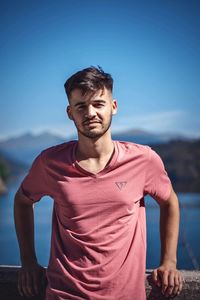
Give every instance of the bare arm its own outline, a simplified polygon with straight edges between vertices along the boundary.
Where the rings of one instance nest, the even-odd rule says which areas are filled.
[[[44,269],[38,264],[35,251],[34,240],[34,220],[33,205],[30,201],[26,199],[22,193],[20,188],[15,195],[14,208],[14,215],[16,231],[20,250],[20,254],[22,266],[21,270],[19,274],[18,283],[18,289],[21,295],[31,296],[38,293],[40,288],[41,282],[41,278],[44,274]]]
[[[169,199],[167,201],[163,201],[159,203],[160,207],[160,228],[161,250],[161,254],[160,267],[153,271],[153,278],[157,285],[162,287],[162,292],[166,295],[179,294],[182,288],[182,281],[181,274],[177,271],[176,267],[177,259],[176,255],[177,251],[178,236],[179,228],[179,220],[180,216],[179,211],[179,206],[178,199],[175,193],[172,188]]]
[[[36,261],[37,261],[35,252],[34,241],[34,225],[33,204],[29,202],[28,202],[21,192],[22,191],[18,190],[15,197],[14,206],[14,213],[15,225],[20,251],[22,266],[23,264],[32,263]]]
[[[171,264],[176,267],[177,259],[176,255],[177,249],[178,238],[179,228],[179,221],[180,217],[179,210],[179,206],[178,199],[175,193],[172,188],[170,197],[167,202],[160,205],[160,227],[161,249],[161,265],[164,264]]]

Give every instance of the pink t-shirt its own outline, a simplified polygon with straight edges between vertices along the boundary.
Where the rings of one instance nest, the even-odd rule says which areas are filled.
[[[164,201],[168,199],[171,191],[171,184],[160,158],[150,147],[132,143],[115,141],[115,151],[108,165],[101,171],[95,175],[81,168],[76,161],[75,155],[77,144],[76,140],[45,149],[36,159],[21,186],[24,195],[34,202],[39,201],[43,195],[50,195],[54,200],[52,232],[50,261],[47,270],[48,284],[46,294],[46,300],[66,299],[117,300],[146,300],[145,289],[146,245],[146,225],[144,195],[149,194],[158,201]]]

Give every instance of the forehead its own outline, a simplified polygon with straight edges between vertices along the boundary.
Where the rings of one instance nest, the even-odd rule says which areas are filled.
[[[71,104],[71,102],[76,103],[78,101],[88,102],[98,100],[108,100],[112,99],[112,92],[109,90],[105,88],[103,89],[105,90],[99,90],[96,92],[90,92],[83,95],[82,91],[79,89],[75,89],[71,92],[70,99],[69,98]]]

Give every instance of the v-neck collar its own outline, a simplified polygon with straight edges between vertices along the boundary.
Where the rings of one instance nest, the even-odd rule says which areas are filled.
[[[76,159],[76,151],[78,144],[78,142],[76,141],[73,146],[72,153],[72,159],[74,168],[75,168],[81,173],[88,176],[96,178],[101,176],[105,174],[110,171],[115,164],[116,161],[118,156],[118,149],[116,141],[113,141],[113,143],[114,147],[113,152],[108,162],[104,168],[105,169],[103,169],[97,173],[93,173],[88,171],[81,167]]]

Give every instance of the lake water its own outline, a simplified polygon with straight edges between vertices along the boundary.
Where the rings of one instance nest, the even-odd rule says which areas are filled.
[[[178,247],[178,269],[199,269],[200,263],[200,194],[178,194],[181,210],[181,219],[179,240]],[[0,196],[0,264],[9,265],[20,265],[19,252],[18,245],[15,232],[13,216],[13,202],[15,193],[21,180],[21,177],[18,182],[16,182],[9,186],[9,191],[6,195]],[[44,197],[35,207],[35,237],[37,257],[40,263],[45,266],[48,264],[50,244],[51,224],[51,218],[53,201],[48,197]],[[147,254],[147,268],[150,269],[156,267],[159,263],[160,244],[159,241],[159,208],[155,201],[149,197],[146,197],[147,233],[147,243],[148,247]]]

